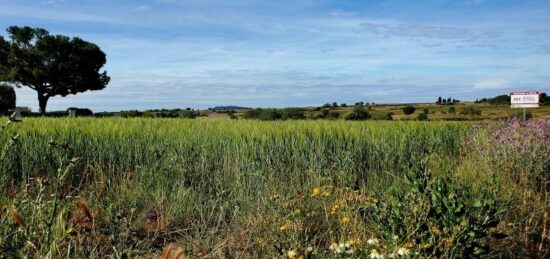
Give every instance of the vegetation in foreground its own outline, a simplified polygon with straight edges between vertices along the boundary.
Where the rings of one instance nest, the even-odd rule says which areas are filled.
[[[3,148],[0,159],[2,194],[0,198],[0,253],[8,257],[36,256],[41,257],[127,257],[159,255],[168,246],[190,257],[280,257],[297,258],[354,257],[358,258],[415,257],[544,257],[549,255],[548,188],[550,165],[550,128],[547,122],[512,120],[496,124],[478,125],[454,122],[392,122],[296,121],[274,122],[248,121],[204,121],[157,119],[66,119],[32,118],[17,124],[14,118],[4,126],[0,139]]]

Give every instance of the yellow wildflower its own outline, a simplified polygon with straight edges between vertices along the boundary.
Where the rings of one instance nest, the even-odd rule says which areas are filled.
[[[432,227],[431,230],[434,234],[434,235],[438,236],[441,235],[441,231],[440,229],[436,227]]]
[[[333,214],[335,214],[338,210],[340,206],[341,205],[337,202],[335,203],[331,206],[331,208],[330,213]]]
[[[427,249],[431,247],[431,244],[427,243],[426,243],[419,245],[419,248],[422,249]]]
[[[282,231],[288,230],[292,225],[292,222],[290,220],[286,220],[280,227],[279,229]]]
[[[69,235],[74,235],[76,233],[73,228],[69,228],[66,230],[66,234]]]
[[[321,192],[320,188],[313,188],[312,192],[311,197],[315,197],[319,195]]]
[[[359,244],[360,242],[360,240],[358,239],[351,239],[346,242],[352,246],[356,244]]]
[[[341,222],[341,223],[345,224],[349,222],[350,220],[350,219],[347,215],[343,215],[340,220]]]
[[[290,259],[295,259],[297,254],[296,251],[293,250],[289,250],[287,253],[287,257]]]
[[[405,243],[403,247],[408,248],[409,249],[414,247],[414,243],[410,242],[406,242],[408,243]]]

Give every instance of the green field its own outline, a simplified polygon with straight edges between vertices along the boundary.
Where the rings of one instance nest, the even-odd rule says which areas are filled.
[[[412,257],[527,256],[542,257],[548,254],[548,176],[550,168],[548,140],[533,140],[530,159],[503,144],[494,145],[491,135],[502,123],[488,123],[473,131],[473,123],[459,122],[373,121],[359,122],[335,121],[292,121],[218,120],[91,118],[56,119],[50,118],[23,118],[23,122],[6,125],[0,135],[2,173],[0,183],[4,187],[0,199],[0,255],[8,257],[32,256],[45,257],[155,257],[168,250],[178,251],[189,258],[248,258],[252,257],[327,258],[392,256]],[[484,148],[500,145],[501,149],[488,153]],[[519,130],[533,130],[524,124]]]

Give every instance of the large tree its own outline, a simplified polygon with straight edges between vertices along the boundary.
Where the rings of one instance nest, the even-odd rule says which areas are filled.
[[[105,71],[99,71],[106,62],[106,56],[97,45],[83,40],[77,37],[72,38],[60,35],[50,35],[46,29],[12,26],[7,29],[11,41],[7,42],[0,38],[0,79],[17,87],[29,87],[37,92],[40,111],[44,115],[49,98],[59,95],[64,96],[75,94],[91,90],[100,90],[105,88],[110,79]],[[3,55],[7,51],[7,56]]]

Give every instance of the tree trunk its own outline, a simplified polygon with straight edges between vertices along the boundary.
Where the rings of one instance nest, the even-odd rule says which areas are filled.
[[[44,116],[46,112],[47,100],[48,102],[49,97],[41,93],[38,93],[39,109],[41,115]]]

